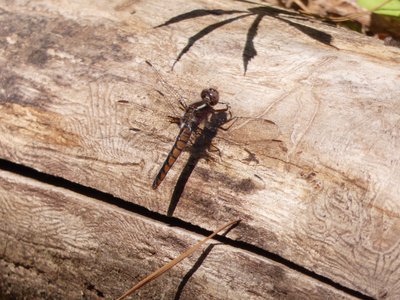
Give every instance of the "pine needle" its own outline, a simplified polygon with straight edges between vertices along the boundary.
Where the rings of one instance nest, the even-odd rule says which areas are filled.
[[[212,234],[200,241],[196,244],[174,259],[156,271],[146,277],[122,295],[116,300],[120,300],[124,299],[133,293],[146,284],[150,282],[158,277],[170,269],[181,261],[187,257],[191,255],[207,241],[211,239],[218,233],[223,230],[232,226],[240,222],[240,220],[236,220],[228,223],[214,231]]]

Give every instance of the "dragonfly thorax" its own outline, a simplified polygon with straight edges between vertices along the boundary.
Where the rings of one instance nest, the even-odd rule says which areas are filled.
[[[206,103],[211,106],[213,106],[217,104],[219,100],[219,94],[217,90],[213,88],[210,88],[202,90],[201,95],[202,100]]]

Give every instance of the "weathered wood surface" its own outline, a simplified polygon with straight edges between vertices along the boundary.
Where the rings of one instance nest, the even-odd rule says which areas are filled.
[[[307,21],[291,13],[241,2],[170,1],[165,9],[163,1],[119,1],[74,3],[54,1],[1,2],[0,104],[0,157],[104,191],[157,212],[165,214],[170,206],[175,185],[189,157],[188,152],[182,156],[157,191],[151,190],[151,183],[171,146],[177,131],[175,126],[167,124],[163,117],[169,113],[167,102],[154,90],[163,88],[143,61],[150,60],[173,86],[178,86],[185,95],[197,95],[204,86],[213,85],[220,89],[222,101],[230,103],[234,115],[259,118],[235,123],[229,131],[217,133],[225,139],[213,139],[223,153],[212,160],[200,160],[188,180],[172,215],[211,230],[224,220],[241,217],[244,225],[228,236],[270,251],[341,284],[370,296],[395,299],[400,295],[399,245],[400,227],[399,183],[400,95],[400,51],[369,38],[315,21]],[[191,36],[200,37],[175,65],[174,72],[168,72]],[[165,27],[153,28],[171,18],[197,10],[190,17]],[[244,10],[248,15],[232,12],[224,14],[222,10]],[[201,9],[220,9],[208,16]],[[278,126],[271,126],[266,119],[274,121]],[[248,61],[254,48],[257,54]],[[243,63],[248,63],[245,77]]]
[[[168,227],[163,224],[80,195],[72,192],[4,171],[0,171],[0,243],[1,255],[0,259],[1,293],[4,297],[32,299],[96,299],[100,298],[115,299],[140,279],[166,263],[202,238],[179,228]],[[134,298],[147,299],[273,299],[277,298],[302,299],[355,299],[330,286],[309,278],[280,264],[219,243],[211,242],[209,246],[200,251],[139,291]]]

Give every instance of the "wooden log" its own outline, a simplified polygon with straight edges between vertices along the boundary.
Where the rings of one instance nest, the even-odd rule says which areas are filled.
[[[0,217],[1,230],[0,246],[2,250],[0,261],[1,290],[2,298],[57,299],[115,299],[137,281],[178,255],[202,237],[178,228],[168,227],[163,224],[144,217],[72,192],[4,171],[0,171]],[[139,290],[135,298],[148,299],[273,299],[279,297],[298,299],[356,299],[329,286],[275,262],[215,241],[198,253],[183,261],[161,277]]]
[[[101,4],[88,1],[78,4],[49,1],[38,2],[8,2],[0,4],[2,47],[0,54],[0,157],[100,190],[160,213],[169,213],[186,221],[211,230],[227,219],[240,218],[245,224],[229,236],[269,251],[347,287],[373,297],[398,299],[400,292],[400,273],[397,261],[399,253],[399,109],[399,50],[367,37],[275,8],[242,2],[170,1],[166,10],[162,1],[127,2],[111,1]],[[202,88],[212,85],[219,89],[222,101],[230,103],[233,115],[250,118],[238,120],[227,132],[219,131],[214,141],[221,152],[221,156],[211,154],[213,159],[198,161],[187,152],[180,158],[158,190],[151,190],[151,183],[172,145],[178,129],[165,121],[172,93],[160,81],[144,60],[150,60],[173,87],[195,102]],[[172,19],[170,25],[154,28]]]

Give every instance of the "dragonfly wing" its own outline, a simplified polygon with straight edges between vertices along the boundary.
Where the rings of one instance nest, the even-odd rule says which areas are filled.
[[[154,75],[155,81],[160,84],[160,89],[155,84],[155,90],[159,95],[163,97],[163,101],[167,102],[169,109],[173,114],[177,116],[180,114],[177,109],[178,107],[182,110],[186,109],[187,104],[184,98],[178,91],[175,87],[168,83],[164,76],[162,75],[160,71],[155,68],[152,63],[146,60],[145,62],[150,69],[152,74]]]
[[[269,157],[278,157],[283,159],[287,149],[285,145],[284,138],[278,126],[272,121],[264,119],[250,118],[243,118],[232,118],[232,120],[227,120],[223,127],[227,126],[229,130],[222,130],[216,129],[215,138],[215,144],[218,149],[222,149],[226,147],[230,148],[235,152],[234,148],[237,147],[245,151]],[[228,123],[233,122],[233,125]]]

